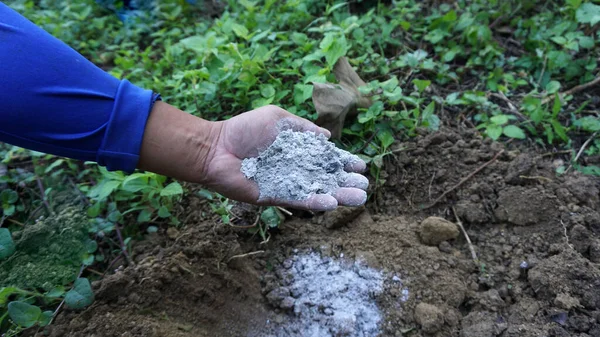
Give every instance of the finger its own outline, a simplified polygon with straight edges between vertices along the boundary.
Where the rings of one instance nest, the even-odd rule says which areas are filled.
[[[360,173],[365,172],[367,167],[365,162],[357,156],[354,156],[352,159],[345,163],[344,168],[345,171],[349,172],[353,172]]]
[[[343,187],[338,189],[337,189],[333,195],[337,201],[340,206],[346,206],[355,207],[363,205],[367,200],[367,196],[366,192],[357,188],[353,188]]]
[[[368,187],[369,183],[368,179],[364,176],[360,174],[356,173],[349,173],[347,179],[339,185],[342,187],[359,188],[357,189],[366,190]]]
[[[311,196],[304,200],[292,201],[269,200],[265,200],[260,203],[265,204],[277,205],[296,209],[307,210],[318,212],[323,211],[330,211],[336,209],[338,205],[338,201],[333,196],[325,194],[316,194]]]

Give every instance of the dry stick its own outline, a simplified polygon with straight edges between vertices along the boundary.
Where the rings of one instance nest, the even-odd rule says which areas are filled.
[[[23,227],[26,225],[18,221],[11,219],[6,219],[6,221],[8,221],[12,223],[20,226]],[[0,223],[1,225],[1,221]]]
[[[103,274],[103,276],[107,274],[110,269],[123,254],[123,252],[121,252],[111,261]]]
[[[527,120],[527,117],[520,113],[513,102],[509,99],[501,92],[497,93],[491,93],[490,95],[494,97],[498,98],[506,102],[512,114],[523,120]]]
[[[476,253],[469,236],[468,235],[463,225],[456,212],[454,207],[451,207],[458,225],[463,233],[464,236],[468,244],[469,249],[471,253],[472,258],[477,267],[479,267],[479,261]]]
[[[490,160],[478,168],[460,181],[455,185],[449,189],[447,190],[431,204],[422,208],[421,210],[429,209],[430,208],[434,206],[440,201],[449,193],[453,191],[459,187],[474,176],[476,174],[495,161],[496,161],[499,156],[503,153],[504,153],[504,150],[501,150]]]
[[[48,202],[45,194],[45,190],[42,182],[40,178],[36,176],[36,179],[38,187],[40,191],[42,200],[46,208],[51,215],[52,212],[50,206]]]
[[[562,220],[560,220],[562,227],[563,227],[564,235],[566,241],[566,245],[572,249],[574,249],[574,246],[569,243],[569,239],[568,237],[567,230],[566,226]]]
[[[286,209],[282,207],[277,206],[277,210],[278,209],[282,212],[289,216],[292,216],[293,214],[293,213]]]
[[[576,86],[562,93],[559,93],[559,98],[579,92],[584,90],[595,85],[600,84],[600,76],[598,77],[592,81],[581,85]],[[542,100],[542,104],[546,104],[553,100],[555,96],[556,95],[552,95],[547,97]]]
[[[260,251],[256,251],[244,254],[238,255],[233,256],[228,259],[227,262],[227,263],[236,258],[240,258],[250,256],[260,254],[265,252],[262,250],[258,250]]]
[[[121,232],[119,228],[119,224],[117,223],[115,226],[116,232],[118,237],[122,252],[126,259],[129,265],[134,265],[127,251]]]
[[[571,168],[572,166],[572,164],[576,163],[582,154],[585,149],[589,144],[596,136],[598,133],[598,131],[596,131],[587,139],[581,147],[573,161],[565,171],[566,174]]]
[[[70,177],[68,179],[73,188],[76,190],[81,198],[81,199],[86,205],[90,205],[90,203],[87,198],[83,193],[77,186]]]

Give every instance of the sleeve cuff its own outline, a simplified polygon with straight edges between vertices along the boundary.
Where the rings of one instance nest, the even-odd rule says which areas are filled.
[[[113,107],[112,113],[107,125],[103,141],[97,155],[97,161],[99,165],[105,166],[109,170],[120,170],[128,172],[133,172],[137,166],[143,138],[147,121],[151,110],[155,101],[161,98],[159,95],[154,93],[150,90],[146,90],[136,86],[126,80],[122,80],[118,88]]]

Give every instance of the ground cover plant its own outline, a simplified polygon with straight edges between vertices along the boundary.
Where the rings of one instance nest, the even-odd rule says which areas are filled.
[[[436,146],[460,138],[447,128],[465,127],[486,142],[518,147],[555,160],[545,176],[521,172],[513,179],[546,183],[574,175],[595,182],[600,173],[600,121],[598,117],[600,102],[600,2],[576,0],[556,1],[336,1],[297,0],[287,1],[180,1],[176,0],[146,1],[137,11],[127,10],[121,1],[66,0],[12,0],[7,4],[117,77],[161,93],[163,99],[185,111],[209,120],[226,119],[248,110],[274,103],[301,117],[317,121],[320,117],[313,100],[315,88],[326,88],[330,96],[345,89],[336,67],[346,61],[365,84],[341,95],[356,112],[347,115],[336,144],[369,162],[369,210],[375,214],[407,203],[413,211],[435,209],[432,187],[444,178],[440,169],[423,178],[427,197],[413,203],[413,191],[406,187],[408,198],[391,200],[392,190],[404,190],[398,180],[413,179],[411,167],[397,171],[409,151],[414,159],[427,152],[415,153],[414,148],[423,148],[425,134],[452,135],[428,141]],[[243,245],[257,244],[259,253],[273,248],[271,239],[291,211],[274,207],[246,209],[219,195],[151,173],[137,172],[131,175],[108,171],[91,163],[82,163],[0,144],[0,331],[7,336],[42,331],[64,307],[75,312],[90,305],[95,297],[91,284],[112,274],[119,266],[132,268],[145,254],[134,247],[159,234],[174,236],[192,221],[210,221],[214,230],[232,230],[243,238]],[[468,210],[459,202],[453,205],[458,216],[471,223],[492,222],[492,217]],[[480,156],[494,166],[499,150],[491,146]],[[478,275],[486,282],[494,278],[481,260]],[[577,251],[588,257],[594,254],[591,243]],[[596,209],[597,190],[589,193],[590,209]],[[189,211],[190,199],[202,210],[199,215]],[[270,259],[263,268],[274,269]]]

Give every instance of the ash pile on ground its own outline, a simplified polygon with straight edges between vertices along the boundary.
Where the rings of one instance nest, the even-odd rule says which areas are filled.
[[[266,277],[263,290],[269,303],[276,308],[280,313],[267,323],[268,332],[261,331],[261,336],[284,336],[288,337],[301,336],[327,337],[332,336],[375,336],[380,334],[379,325],[383,317],[376,303],[376,298],[383,290],[384,277],[382,272],[368,267],[364,261],[358,260],[354,262],[334,259],[330,257],[323,257],[317,252],[294,256],[283,263],[283,268]]]
[[[261,198],[274,198],[284,200],[303,200],[314,194],[331,194],[348,178],[348,174],[344,170],[345,165],[358,161],[358,157],[346,151],[339,149],[323,135],[317,135],[312,132],[298,132],[290,130],[286,130],[281,132],[273,143],[257,157],[244,159],[241,170],[247,178],[256,181],[259,187]]]

